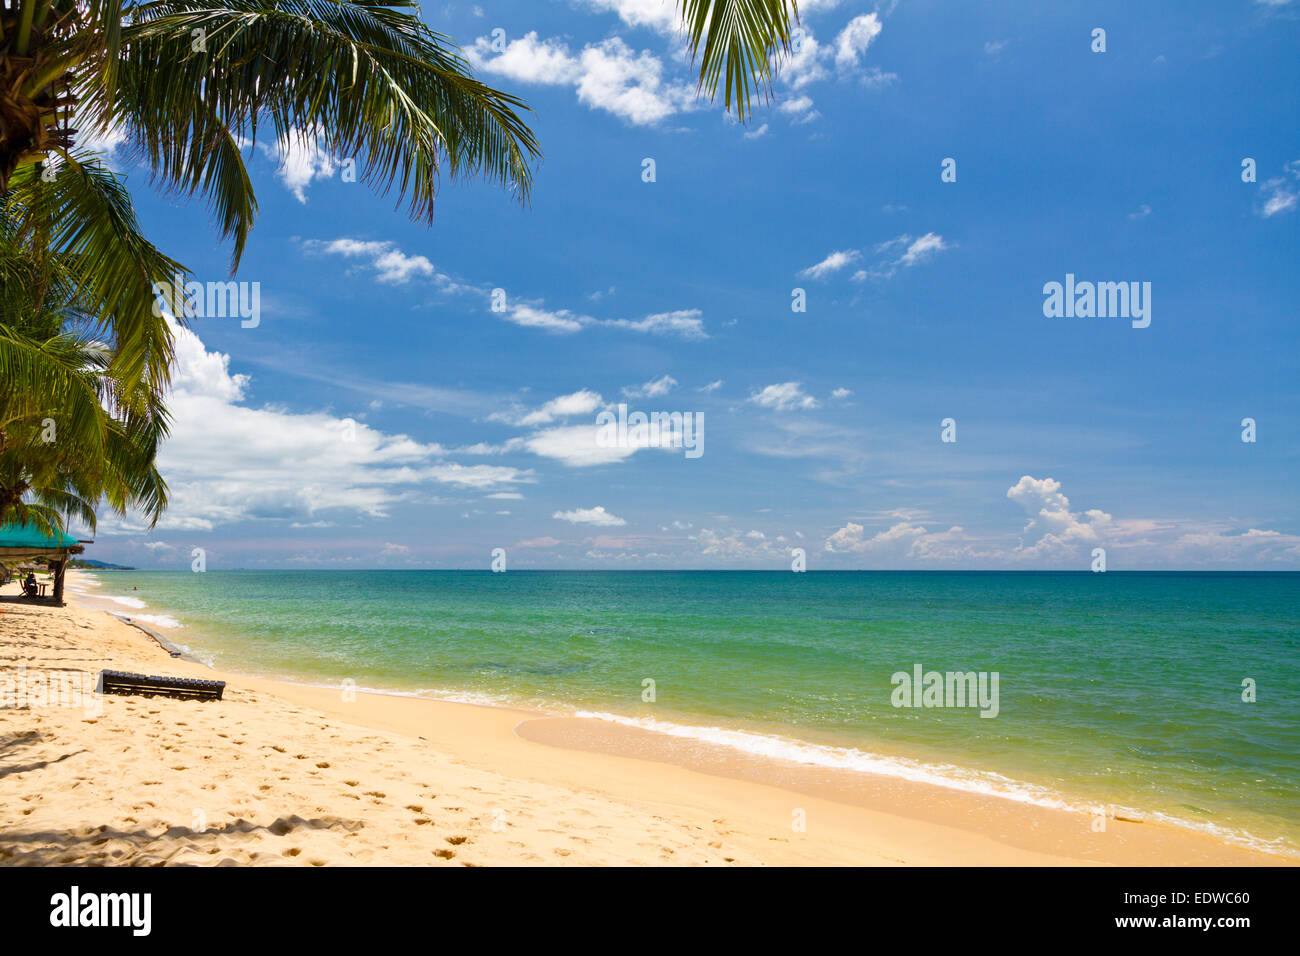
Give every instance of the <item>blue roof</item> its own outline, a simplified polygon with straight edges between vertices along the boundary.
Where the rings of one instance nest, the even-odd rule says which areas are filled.
[[[34,525],[28,523],[18,524],[9,523],[0,528],[0,548],[16,548],[36,550],[41,549],[50,549],[54,550],[76,546],[79,543],[77,539],[65,533],[59,532],[52,536],[41,531]]]

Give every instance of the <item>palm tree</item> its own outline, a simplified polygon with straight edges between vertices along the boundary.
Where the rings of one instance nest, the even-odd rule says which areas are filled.
[[[111,372],[111,353],[103,344],[66,331],[43,341],[0,324],[0,506],[0,527],[10,520],[34,523],[44,529],[63,528],[73,516],[93,531],[97,525],[96,510],[102,500],[121,516],[134,508],[155,524],[165,509],[168,491],[154,461],[168,422],[161,406],[152,414],[141,414],[119,403],[119,392]]]
[[[86,333],[100,323],[84,306],[86,285],[76,271],[81,261],[73,256],[49,256],[14,234],[14,219],[3,219],[0,231],[0,527],[11,519],[48,529],[63,528],[70,516],[95,529],[97,507],[102,499],[119,514],[138,509],[155,524],[167,505],[167,488],[155,465],[156,452],[169,424],[161,395],[139,382],[122,381],[116,374],[113,349]]]

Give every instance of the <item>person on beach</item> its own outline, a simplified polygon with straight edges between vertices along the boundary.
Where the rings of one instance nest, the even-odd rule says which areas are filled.
[[[25,593],[30,597],[36,596],[38,587],[36,578],[34,572],[30,572],[24,581],[22,586]]]

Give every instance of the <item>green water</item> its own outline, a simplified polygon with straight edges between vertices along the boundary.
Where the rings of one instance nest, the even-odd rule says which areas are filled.
[[[811,762],[932,779],[1021,799],[1124,806],[1300,853],[1300,573],[594,572],[100,572],[90,594],[137,598],[148,606],[119,612],[175,618],[166,635],[221,668],[320,683],[350,680],[364,688],[517,703],[652,722],[651,726]],[[981,719],[978,707],[900,708],[891,704],[892,674],[924,670],[998,672],[998,715]],[[1257,682],[1256,702],[1242,701],[1244,679]],[[643,702],[646,679],[654,681],[655,702]]]

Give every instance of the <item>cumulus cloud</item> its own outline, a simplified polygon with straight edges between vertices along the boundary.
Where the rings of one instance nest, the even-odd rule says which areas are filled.
[[[937,233],[930,232],[918,237],[904,234],[877,244],[874,248],[872,261],[866,268],[856,271],[852,278],[858,282],[868,279],[887,279],[896,274],[899,269],[911,268],[929,261],[940,252],[950,250],[954,246]]]
[[[307,203],[307,187],[315,180],[332,178],[336,170],[341,164],[320,145],[319,137],[310,132],[297,129],[290,129],[272,145],[258,144],[265,156],[277,163],[277,176],[300,203]],[[249,145],[249,141],[242,140],[241,145]]]
[[[671,375],[665,374],[659,378],[646,382],[639,386],[627,387],[622,389],[623,394],[630,398],[653,398],[665,395],[680,384]]]
[[[1294,211],[1300,203],[1300,159],[1285,164],[1285,175],[1269,179],[1260,184],[1261,202],[1258,208],[1259,214],[1262,218],[1269,218],[1275,215]]]
[[[567,310],[548,310],[525,304],[516,304],[508,309],[503,315],[506,320],[524,327],[541,329],[546,331],[560,333],[573,333],[581,330],[585,324],[590,324],[595,321],[589,317],[577,315]]]
[[[626,520],[610,513],[602,506],[592,508],[567,511],[555,511],[553,518],[576,524],[584,524],[603,527],[622,526],[627,524]]]
[[[470,62],[481,71],[507,77],[519,83],[573,86],[579,101],[591,108],[605,110],[635,125],[652,125],[676,113],[691,109],[695,101],[694,88],[685,82],[665,80],[663,62],[648,51],[635,52],[621,37],[611,37],[573,53],[562,40],[541,38],[533,31],[496,49],[491,38],[481,37],[465,51]]]
[[[571,417],[577,415],[591,415],[605,404],[601,394],[588,389],[583,389],[570,394],[559,396],[547,402],[539,408],[518,418],[515,423],[528,426],[549,423],[557,419]]]
[[[208,350],[192,330],[171,324],[177,352],[168,404],[173,417],[171,433],[159,452],[158,463],[171,488],[171,504],[158,526],[163,529],[203,530],[254,519],[288,519],[304,526],[335,510],[352,516],[383,517],[391,506],[434,486],[493,492],[536,480],[531,471],[508,466],[464,465],[448,460],[446,449],[323,412],[291,412],[275,407],[255,407],[247,403],[249,376],[230,372],[228,355]],[[101,522],[102,529],[108,534],[146,530],[139,520]]]
[[[779,102],[777,110],[790,116],[792,122],[799,124],[805,124],[811,122],[819,117],[820,113],[814,109],[814,101],[808,95],[798,95]]]
[[[698,534],[690,536],[696,543],[702,556],[716,559],[729,563],[757,563],[770,564],[777,561],[788,562],[790,553],[783,537],[770,538],[761,531],[753,530],[745,532],[736,529],[721,531],[703,527]]]
[[[710,338],[705,330],[701,311],[696,309],[654,314],[638,320],[615,319],[602,321],[602,325],[655,335],[672,335],[689,340],[701,340]]]
[[[671,336],[689,340],[701,340],[709,338],[704,325],[701,311],[696,309],[654,314],[638,319],[599,319],[565,309],[551,310],[538,304],[515,303],[501,313],[501,317],[514,324],[558,334],[572,334],[587,328],[610,328],[652,335]]]
[[[1061,492],[1061,483],[1051,478],[1038,479],[1026,474],[1006,492],[1006,496],[1021,505],[1031,516],[1023,531],[1025,537],[1035,536],[1037,540],[1028,545],[1022,544],[1017,550],[1023,556],[1034,557],[1073,551],[1085,546],[1090,547],[1100,543],[1102,535],[1112,521],[1112,516],[1095,508],[1081,513],[1071,512],[1069,499]]]
[[[860,552],[886,545],[902,542],[908,543],[927,533],[925,527],[904,522],[897,523],[886,530],[868,537],[863,525],[848,521],[846,525],[829,536],[824,545],[825,550],[832,552]]]
[[[873,13],[855,17],[848,23],[836,38],[835,47],[835,63],[841,69],[850,69],[857,66],[860,57],[880,34],[883,28],[877,14]]]
[[[860,251],[850,249],[848,250],[838,250],[831,253],[824,259],[819,262],[800,271],[797,276],[805,278],[820,279],[838,272],[860,257]]]
[[[855,16],[835,37],[829,45],[822,45],[807,24],[801,25],[801,36],[792,50],[775,58],[775,63],[784,82],[796,92],[834,75],[844,78],[857,76],[866,86],[879,87],[889,85],[897,80],[897,74],[884,72],[876,66],[864,69],[863,55],[882,33],[883,25],[878,12]]]
[[[801,382],[787,382],[767,386],[750,396],[748,400],[755,404],[778,411],[807,410],[817,408],[819,404],[815,398],[803,392]]]
[[[1294,567],[1300,560],[1300,536],[1252,527],[1243,531],[1223,525],[1205,525],[1201,522],[1142,518],[1117,520],[1101,509],[1075,510],[1056,479],[1024,476],[1007,490],[1006,497],[1022,507],[1029,517],[1018,537],[1014,533],[992,532],[976,535],[957,524],[944,531],[932,531],[918,520],[929,520],[923,512],[894,508],[849,520],[826,538],[823,549],[828,555],[855,556],[859,562],[886,566],[1046,567],[1089,568],[1093,547],[1105,546],[1111,566],[1188,568],[1239,567]],[[867,523],[884,519],[891,523],[881,531],[868,530]]]
[[[390,242],[342,238],[328,241],[307,240],[302,243],[305,251],[336,255],[366,261],[375,271],[377,280],[382,283],[396,285],[405,285],[413,278],[436,278],[445,283],[451,281],[438,273],[429,259],[422,255],[407,255]]]
[[[593,423],[550,428],[542,430],[520,440],[520,445],[529,452],[535,455],[556,460],[570,467],[589,467],[619,462],[631,456],[642,447],[630,443],[622,445],[601,444],[599,440],[599,428]]]
[[[927,260],[935,253],[950,248],[939,234],[931,232],[912,241],[898,261],[899,265],[910,267]]]

